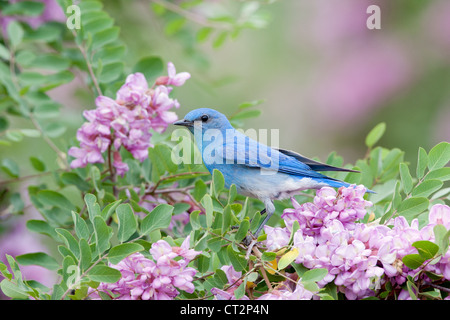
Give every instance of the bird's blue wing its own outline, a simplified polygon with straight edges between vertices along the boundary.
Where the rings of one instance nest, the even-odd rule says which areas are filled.
[[[296,158],[285,154],[276,149],[269,147],[254,140],[246,136],[241,139],[239,139],[233,143],[226,143],[222,145],[223,150],[218,150],[219,153],[223,155],[224,163],[231,164],[238,164],[246,166],[250,168],[256,168],[268,170],[273,170],[291,175],[315,178],[325,178],[327,177],[315,171],[309,166]]]

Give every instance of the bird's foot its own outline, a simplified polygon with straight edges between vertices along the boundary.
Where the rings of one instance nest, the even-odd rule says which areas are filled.
[[[251,233],[245,237],[242,241],[242,245],[243,243],[247,248],[247,250],[245,258],[248,260],[253,249],[257,242],[257,238],[252,234]]]
[[[247,235],[242,241],[242,244],[246,246],[249,246],[251,243],[253,239],[254,241],[254,237],[250,234],[251,235]]]

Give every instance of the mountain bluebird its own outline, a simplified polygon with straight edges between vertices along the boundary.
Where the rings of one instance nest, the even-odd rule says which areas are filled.
[[[238,192],[242,195],[259,199],[264,203],[265,208],[261,213],[267,211],[267,215],[258,228],[254,235],[256,237],[275,211],[273,201],[288,198],[306,189],[316,189],[326,186],[334,187],[349,186],[349,184],[326,176],[316,171],[339,171],[356,172],[352,170],[331,166],[317,162],[292,151],[269,147],[252,139],[233,128],[226,116],[215,110],[207,108],[200,108],[190,112],[181,120],[173,124],[187,127],[193,134],[198,148],[201,152],[203,161],[210,173],[217,168],[223,175],[227,189],[234,183]]]

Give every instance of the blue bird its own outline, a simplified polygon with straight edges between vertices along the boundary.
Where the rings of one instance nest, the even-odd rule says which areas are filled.
[[[194,135],[195,142],[202,155],[203,162],[211,174],[215,168],[222,172],[227,189],[234,183],[239,194],[261,200],[266,207],[261,213],[267,212],[267,215],[258,228],[254,235],[256,237],[275,211],[273,200],[287,199],[305,189],[316,189],[326,186],[338,188],[343,186],[347,187],[351,184],[325,176],[317,171],[337,171],[356,172],[348,169],[335,167],[312,160],[292,151],[269,147],[252,139],[233,128],[226,116],[215,110],[207,108],[199,108],[188,113],[183,120],[176,121],[174,125],[187,127]]]

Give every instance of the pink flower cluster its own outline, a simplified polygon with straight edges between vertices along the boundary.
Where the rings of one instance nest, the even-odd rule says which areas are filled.
[[[263,295],[258,298],[258,300],[310,300],[314,297],[314,293],[310,291],[305,289],[303,285],[300,281],[295,282],[287,280],[282,283],[270,292]]]
[[[99,96],[96,100],[96,109],[84,111],[83,114],[88,122],[84,123],[77,132],[77,138],[80,143],[80,147],[73,147],[69,149],[68,154],[75,158],[71,163],[71,168],[84,167],[89,163],[105,163],[103,153],[110,149],[112,153],[112,163],[118,175],[122,175],[129,170],[128,165],[122,161],[119,151],[122,146],[131,153],[134,158],[143,161],[148,157],[148,148],[151,147],[150,139],[152,135],[150,129],[160,133],[165,131],[169,124],[177,120],[177,115],[169,109],[180,107],[178,101],[169,97],[173,86],[182,86],[190,76],[188,72],[177,73],[173,64],[169,62],[168,67],[168,76],[159,77],[156,81],[155,85],[149,88],[147,81],[142,73],[136,73],[128,76],[124,85],[118,90],[115,100],[105,96]]]
[[[363,199],[365,187],[361,186],[352,186],[348,188],[340,188],[338,192],[331,188],[326,187],[318,190],[313,202],[300,205],[292,198],[294,209],[285,209],[283,216],[287,228],[273,228],[266,225],[265,229],[267,236],[266,245],[269,250],[276,250],[288,244],[290,237],[294,220],[299,221],[300,229],[293,235],[293,245],[300,253],[294,262],[303,264],[307,269],[320,268],[326,268],[328,272],[327,276],[319,282],[320,287],[332,282],[344,293],[347,299],[358,299],[374,295],[387,280],[399,288],[404,284],[407,275],[414,275],[415,271],[409,269],[402,264],[402,259],[405,255],[418,252],[411,244],[419,240],[434,240],[433,227],[437,224],[443,224],[448,230],[450,226],[450,207],[443,205],[435,205],[430,209],[429,224],[419,230],[418,220],[413,220],[410,226],[404,216],[397,217],[388,223],[393,226],[357,223],[356,221],[364,217],[372,203]],[[425,268],[450,280],[450,252],[447,252],[437,264],[429,265]],[[288,299],[296,289],[278,292],[279,298]]]
[[[287,280],[279,285],[270,292],[262,295],[256,299],[258,300],[309,300],[313,297],[313,293],[304,288],[301,282],[296,282],[294,278],[293,281]],[[215,300],[236,300],[234,292],[242,283],[242,272],[238,272],[230,265],[226,265],[221,268],[225,273],[228,281],[228,287],[224,290],[217,288],[213,288],[209,291],[215,296]],[[245,295],[238,300],[249,300],[249,298]]]
[[[196,272],[194,268],[187,266],[189,262],[197,256],[200,252],[194,250],[189,248],[190,237],[188,236],[184,241],[180,247],[172,247],[165,240],[160,240],[153,244],[150,250],[153,260],[146,258],[142,253],[134,253],[115,265],[110,266],[120,271],[122,275],[121,279],[115,283],[101,283],[96,290],[91,290],[90,295],[91,299],[100,299],[99,291],[106,293],[111,295],[113,299],[122,300],[171,300],[179,294],[179,289],[191,293],[194,291],[193,278]]]

